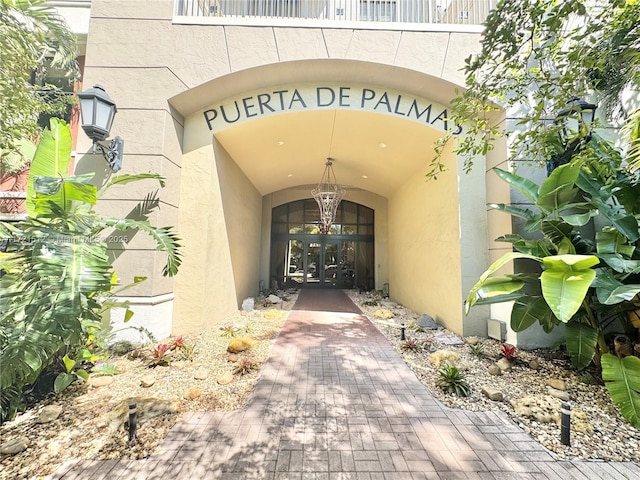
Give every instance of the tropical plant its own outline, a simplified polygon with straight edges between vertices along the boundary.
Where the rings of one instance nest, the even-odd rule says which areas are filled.
[[[640,215],[640,187],[631,173],[624,168],[620,155],[596,138],[570,163],[559,167],[540,185],[511,172],[495,169],[498,176],[525,195],[532,204],[532,208],[500,204],[493,207],[524,220],[524,229],[532,234],[530,239],[515,233],[498,239],[512,244],[515,251],[506,254],[491,265],[471,290],[466,303],[467,310],[475,304],[486,304],[514,301],[510,322],[513,331],[521,331],[538,322],[547,333],[562,323],[566,325],[566,346],[575,368],[583,369],[593,362],[600,366],[601,358],[613,350],[609,341],[616,334],[625,334],[635,341],[640,341],[637,326],[627,314],[640,308],[636,296],[640,291],[640,232],[637,219]],[[632,360],[621,363],[609,360],[602,379],[630,378],[631,373],[640,375],[640,364]],[[540,266],[513,274],[496,274],[501,267],[514,259],[525,259]],[[626,395],[626,403],[636,404],[638,392],[632,388],[622,389],[608,385],[615,403],[620,404],[620,396]],[[600,226],[592,240],[583,237],[579,228],[589,224]],[[625,416],[630,410],[620,409]],[[633,423],[635,417],[625,417]]]
[[[52,118],[49,130],[44,132],[34,156],[28,187],[28,218],[15,224],[0,223],[0,303],[0,420],[10,419],[23,404],[23,389],[34,382],[45,368],[59,363],[62,370],[55,390],[62,389],[81,373],[74,370],[85,362],[95,362],[100,358],[96,351],[100,349],[103,315],[112,307],[126,308],[125,321],[133,315],[126,302],[119,301],[115,295],[142,281],[144,277],[135,277],[132,284],[120,287],[107,251],[106,232],[113,228],[137,230],[150,234],[156,241],[157,249],[167,251],[168,259],[163,274],[172,276],[176,274],[181,261],[178,241],[171,229],[154,227],[144,218],[104,218],[93,210],[97,200],[110,186],[142,179],[153,179],[163,184],[163,178],[155,174],[113,176],[101,190],[89,183],[93,175],[67,176],[71,150],[71,136],[69,127],[64,121]],[[148,214],[158,203],[148,200],[141,205],[139,212]]]
[[[460,397],[465,397],[469,396],[471,389],[465,378],[464,374],[456,367],[450,364],[446,363],[437,372],[438,375],[437,386],[445,392],[454,394]]]
[[[20,143],[25,140],[33,140],[40,131],[37,121],[39,116],[44,113],[53,114],[65,112],[71,98],[56,86],[33,80],[43,76],[47,65],[64,71],[73,82],[78,73],[76,38],[56,9],[45,0],[0,0],[0,96],[4,99],[0,103],[0,160],[12,164],[10,171],[19,171],[30,159],[22,155]]]
[[[613,401],[617,405],[625,419],[627,419],[635,428],[640,428],[640,359],[633,356],[629,356],[622,358],[617,357],[611,354],[605,354],[602,358],[602,373],[603,379]]]

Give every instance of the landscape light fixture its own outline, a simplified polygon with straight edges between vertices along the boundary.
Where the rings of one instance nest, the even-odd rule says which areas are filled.
[[[586,144],[591,138],[591,127],[595,118],[595,113],[598,105],[590,103],[578,97],[573,97],[567,103],[564,108],[559,111],[555,119],[555,123],[561,125],[561,129],[559,133],[564,146],[568,146],[571,142],[571,140],[577,138]]]
[[[93,139],[93,149],[92,153],[96,154],[99,149],[113,172],[120,170],[122,166],[123,148],[124,141],[121,137],[117,136],[106,145],[98,142],[105,140],[108,136],[117,110],[115,102],[109,96],[101,85],[96,85],[85,91],[77,93],[80,103],[82,128],[89,138]]]
[[[311,192],[319,207],[320,215],[320,233],[327,234],[331,226],[334,222],[338,206],[345,195],[347,191],[338,184],[332,167],[333,159],[327,158],[323,175],[317,187]]]
[[[595,112],[599,105],[590,103],[578,97],[572,97],[558,113],[553,122],[560,127],[558,132],[563,150],[562,152],[551,156],[550,160],[547,163],[547,177],[551,174],[555,168],[566,163],[590,141],[592,136],[592,126],[595,119]]]

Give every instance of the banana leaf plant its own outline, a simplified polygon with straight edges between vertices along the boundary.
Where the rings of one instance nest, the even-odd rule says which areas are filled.
[[[63,390],[76,378],[87,377],[81,365],[95,360],[95,348],[102,333],[102,316],[108,308],[129,306],[114,296],[124,289],[143,281],[145,277],[135,277],[132,285],[120,287],[108,251],[105,232],[120,229],[141,231],[154,237],[158,249],[167,252],[167,261],[162,274],[169,276],[175,275],[181,262],[178,239],[171,227],[156,227],[144,218],[104,218],[94,210],[97,201],[111,186],[150,178],[164,186],[164,179],[157,174],[123,175],[111,178],[107,185],[100,189],[90,183],[94,175],[67,175],[71,157],[71,135],[69,127],[64,121],[53,118],[39,143],[32,163],[28,187],[28,218],[16,223],[0,223],[0,422],[12,418],[24,404],[24,393],[48,367],[59,364],[61,372],[55,380],[55,392]],[[147,214],[157,206],[157,199],[150,195],[138,210]],[[126,320],[133,314],[127,309]]]
[[[506,254],[493,263],[469,292],[465,305],[466,313],[474,305],[513,302],[510,325],[515,332],[522,331],[537,323],[548,333],[561,323],[566,325],[566,346],[575,368],[583,369],[593,363],[602,367],[603,378],[616,405],[632,405],[620,409],[627,420],[640,427],[640,417],[634,410],[640,406],[639,388],[620,388],[620,379],[637,378],[640,374],[640,361],[612,362],[609,338],[616,333],[623,333],[639,344],[638,330],[629,320],[628,314],[640,308],[636,295],[640,294],[640,254],[638,247],[640,232],[637,219],[640,214],[640,190],[634,175],[622,168],[621,156],[598,137],[581,157],[557,168],[540,185],[515,173],[496,168],[493,172],[526,197],[531,206],[496,204],[492,207],[524,220],[524,234],[505,235],[496,240],[512,243],[514,251]],[[530,269],[512,274],[500,274],[500,268],[515,260],[529,262]],[[580,229],[596,218],[602,226],[593,238],[585,238]]]

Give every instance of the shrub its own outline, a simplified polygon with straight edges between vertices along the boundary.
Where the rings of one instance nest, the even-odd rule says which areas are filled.
[[[470,387],[466,381],[463,373],[456,367],[449,364],[444,364],[438,371],[439,378],[437,382],[438,387],[447,393],[452,393],[460,397],[467,397],[470,393]]]

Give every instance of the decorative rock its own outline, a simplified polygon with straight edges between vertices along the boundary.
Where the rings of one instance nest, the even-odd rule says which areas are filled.
[[[249,297],[245,299],[244,299],[242,303],[242,310],[245,312],[251,312],[254,310],[255,306],[255,300],[253,297]]]
[[[9,440],[3,443],[0,447],[0,454],[7,455],[14,455],[26,450],[30,443],[28,438],[24,436],[21,436],[14,439]]]
[[[241,337],[239,338],[235,338],[230,341],[228,346],[227,351],[231,353],[238,353],[252,348],[255,344],[255,340],[248,337]]]
[[[566,391],[566,384],[564,380],[560,379],[549,379],[546,381],[546,385],[551,387],[557,390]]]
[[[467,337],[466,340],[469,345],[477,345],[479,342],[479,338],[475,336],[469,336],[471,337]]]
[[[549,386],[547,386],[547,390],[548,394],[554,397],[558,398],[563,401],[568,401],[571,399],[570,398],[569,394],[564,391],[561,391],[556,389]]]
[[[174,399],[162,399],[154,397],[129,397],[118,404],[114,409],[110,410],[99,418],[97,422],[99,426],[106,426],[113,431],[123,426],[128,421],[129,411],[129,405],[133,403],[137,405],[138,414],[140,418],[151,418],[172,413],[177,413],[180,408],[181,404],[180,400]]]
[[[61,415],[62,411],[62,406],[54,405],[50,405],[43,408],[40,412],[36,420],[36,424],[42,424],[51,422],[57,419]]]
[[[533,370],[538,370],[540,369],[540,365],[538,361],[539,360],[534,359],[529,362],[529,368]]]
[[[227,361],[230,362],[234,363],[238,361],[238,355],[232,354],[231,354],[227,356]]]
[[[201,396],[203,391],[199,388],[194,388],[196,387],[188,389],[184,396],[185,399],[189,400],[193,400]]]
[[[96,388],[97,388],[110,385],[114,382],[114,378],[111,376],[91,376],[89,379],[89,386]]]
[[[484,395],[488,398],[493,401],[503,401],[504,397],[502,392],[494,388],[485,386],[481,390]]]
[[[594,430],[593,427],[589,421],[587,416],[583,410],[579,408],[576,408],[571,410],[571,427],[573,431],[590,434],[593,434]]]
[[[233,379],[233,374],[230,372],[225,372],[216,379],[217,383],[221,385],[225,385],[230,383]]]
[[[389,319],[394,317],[394,314],[389,309],[381,308],[383,309],[378,309],[374,311],[373,315],[375,318],[384,319]]]
[[[435,330],[439,328],[438,324],[435,321],[432,317],[427,314],[422,314],[416,321],[419,328],[423,330]]]
[[[152,375],[145,375],[141,378],[140,383],[140,387],[146,388],[151,387],[155,382],[155,377]]]
[[[502,371],[498,365],[497,364],[493,364],[488,367],[488,373],[491,375],[497,376],[502,375]]]
[[[507,358],[503,357],[495,364],[503,371],[510,371],[512,367],[511,363]]]
[[[277,304],[282,303],[282,299],[279,297],[273,294],[271,294],[267,297],[266,301],[272,304]]]
[[[540,423],[549,423],[554,422],[559,425],[560,423],[560,411],[562,403],[560,399],[547,395],[529,395],[518,399],[511,400],[510,403],[518,415],[526,416],[531,418]]]
[[[175,360],[177,361],[172,361],[170,364],[170,366],[179,370],[181,370],[185,368],[187,363],[185,360]]]
[[[453,346],[464,345],[465,342],[459,337],[450,333],[442,332],[435,332],[434,335],[434,339],[445,345]]]
[[[194,379],[199,380],[203,380],[209,377],[209,370],[205,368],[198,368],[194,373]]]
[[[448,363],[454,365],[459,361],[460,357],[458,353],[450,350],[438,350],[438,351],[431,353],[428,357],[431,362],[438,368],[444,363]]]

